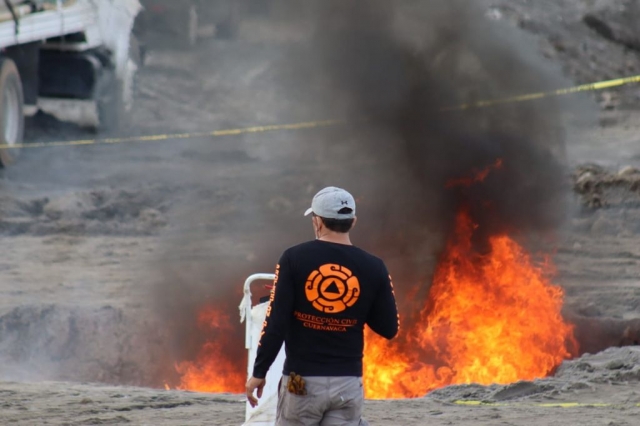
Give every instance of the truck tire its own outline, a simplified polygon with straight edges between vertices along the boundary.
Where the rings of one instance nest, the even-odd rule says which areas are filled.
[[[21,79],[15,63],[10,58],[0,58],[0,144],[4,145],[13,146],[22,144],[24,133],[24,117],[23,113],[24,97]],[[0,166],[5,167],[11,164],[17,156],[19,152],[17,148],[11,149],[0,149]]]

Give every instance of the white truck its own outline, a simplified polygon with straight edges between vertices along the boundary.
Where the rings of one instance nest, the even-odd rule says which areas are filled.
[[[63,110],[72,111],[68,116],[103,129],[111,129],[119,126],[132,107],[133,89],[139,54],[135,37],[131,36],[134,21],[141,8],[139,0],[0,0],[0,145],[5,148],[21,144],[23,140],[25,120],[23,116],[34,114],[40,109],[55,113]],[[14,149],[0,149],[0,162],[6,166],[19,150]]]

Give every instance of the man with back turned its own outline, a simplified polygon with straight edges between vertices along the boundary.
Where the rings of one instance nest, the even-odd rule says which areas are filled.
[[[316,239],[290,248],[283,253],[276,269],[276,276],[254,366],[253,375],[245,386],[250,405],[254,406],[259,402],[253,394],[257,389],[257,397],[261,397],[266,375],[284,341],[286,356],[283,374],[278,391],[277,426],[333,426],[368,425],[361,417],[364,398],[362,381],[364,337],[363,332],[365,324],[378,334],[390,340],[398,333],[399,320],[391,278],[383,261],[352,245],[348,234],[356,222],[355,200],[348,192],[340,188],[328,187],[317,193],[305,215],[311,215]]]

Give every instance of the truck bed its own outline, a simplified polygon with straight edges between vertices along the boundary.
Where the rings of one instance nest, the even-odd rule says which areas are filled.
[[[41,0],[36,2],[40,10],[33,12],[31,6],[20,1],[12,1],[18,21],[17,29],[11,13],[4,1],[0,2],[0,48],[41,40],[62,35],[75,33],[83,30],[89,25],[97,21],[97,9],[90,2],[81,0],[62,0],[62,9],[58,10],[56,0]]]
[[[57,9],[57,0],[36,0],[30,4],[25,2],[24,0],[9,0],[9,3],[12,4],[14,11],[19,18],[29,15],[33,13],[33,3],[35,3],[38,10],[50,11]],[[7,6],[4,0],[0,0],[0,22],[12,21],[13,17],[10,10]],[[61,3],[63,8],[71,5],[77,1],[75,0],[62,0]]]

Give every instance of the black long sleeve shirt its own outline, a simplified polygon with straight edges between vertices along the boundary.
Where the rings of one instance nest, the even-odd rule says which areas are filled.
[[[383,261],[356,247],[316,240],[298,245],[285,251],[276,267],[276,278],[254,365],[253,377],[264,378],[284,342],[286,357],[283,374],[293,372],[306,376],[362,376],[362,363],[364,343],[363,331],[365,323],[375,332],[388,339],[392,338],[398,333],[399,320],[391,278]]]

